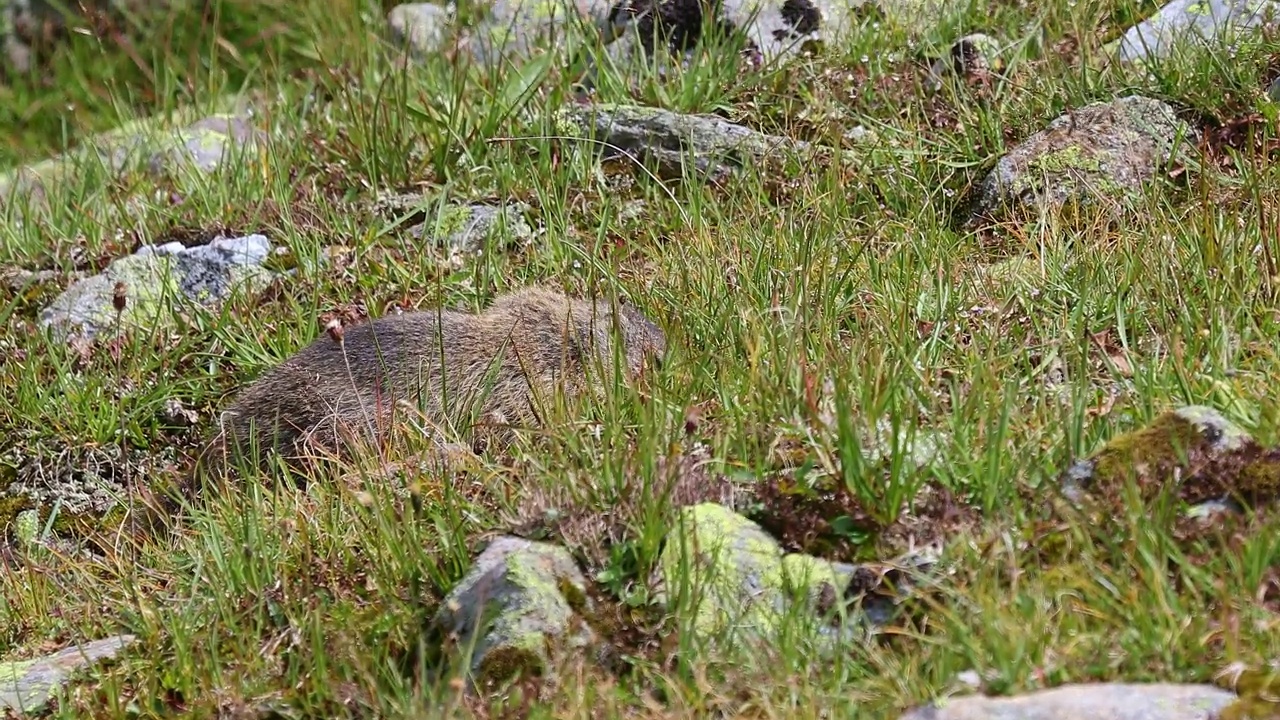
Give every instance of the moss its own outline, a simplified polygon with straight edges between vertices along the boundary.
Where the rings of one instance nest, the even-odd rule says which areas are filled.
[[[1237,491],[1243,495],[1262,498],[1274,498],[1280,496],[1280,449],[1260,453],[1258,457],[1247,463],[1240,471],[1236,484]]]
[[[514,679],[529,677],[541,677],[546,671],[543,653],[539,652],[540,648],[545,650],[545,637],[537,633],[528,633],[516,642],[507,643],[487,653],[482,664],[476,671],[475,684],[480,687],[491,688]]]
[[[34,508],[34,502],[28,497],[19,495],[0,498],[0,524],[6,527],[13,528],[19,514],[23,512]]]
[[[23,678],[31,667],[36,664],[37,660],[18,660],[20,661],[0,662],[0,682],[11,684],[15,683]]]
[[[1127,480],[1136,481],[1143,492],[1144,498],[1149,499],[1153,490],[1159,490],[1175,468],[1181,467],[1208,451],[1208,442],[1196,425],[1173,412],[1163,414],[1148,426],[1115,437],[1093,456],[1093,485],[1105,494],[1116,493]]]
[[[1181,500],[1194,503],[1229,494],[1248,501],[1269,500],[1280,494],[1280,450],[1264,451],[1245,432],[1208,409],[1193,406],[1162,415],[1146,428],[1119,436],[1107,444],[1094,458],[1095,485],[1113,492],[1126,478],[1137,481],[1144,499],[1149,500],[1172,481],[1176,471],[1181,479],[1177,489]]]
[[[1217,717],[1221,720],[1266,720],[1280,718],[1280,675],[1273,671],[1245,670],[1236,680],[1234,689],[1240,698],[1221,710]]]
[[[813,603],[818,603],[820,598],[827,593],[843,594],[842,583],[831,562],[810,555],[798,554],[790,554],[782,558],[781,569],[783,585],[793,601]]]

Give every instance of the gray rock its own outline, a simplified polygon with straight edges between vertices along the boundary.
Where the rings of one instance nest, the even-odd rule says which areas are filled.
[[[71,647],[38,659],[0,663],[0,708],[21,713],[30,713],[40,710],[66,682],[73,673],[95,662],[114,657],[136,640],[132,635],[119,635],[83,644],[78,647]]]
[[[413,56],[420,58],[436,52],[442,47],[449,34],[453,20],[447,8],[433,3],[406,3],[395,7],[388,13],[388,24],[392,41],[397,45],[407,48]]]
[[[1230,692],[1210,685],[1097,683],[1069,685],[1012,697],[965,696],[952,698],[909,711],[901,716],[900,720],[1085,720],[1205,720],[1234,701],[1236,696]]]
[[[1175,116],[1173,109],[1163,102],[1140,96],[1130,96],[1106,103],[1093,103],[1057,118],[1046,129],[1035,134],[1013,148],[997,164],[978,189],[971,225],[1004,217],[1010,210],[1038,212],[1059,210],[1070,203],[1122,212],[1141,196],[1145,185],[1155,176],[1157,169],[1172,157],[1177,141],[1194,142],[1195,130]]]
[[[533,231],[523,216],[523,207],[503,205],[472,204],[444,206],[434,219],[410,228],[409,232],[413,237],[422,238],[456,252],[474,253],[515,242],[527,241],[533,237]]]
[[[125,283],[126,305],[118,320],[134,327],[152,327],[166,320],[168,308],[187,303],[212,307],[228,298],[236,289],[255,293],[271,280],[273,274],[261,266],[272,250],[269,242],[262,234],[236,238],[218,238],[206,245],[178,250],[171,245],[141,248],[134,254],[114,261],[100,274],[75,282],[40,313],[40,324],[60,334],[79,334],[88,338],[115,326],[118,314],[113,304],[116,284]]]
[[[30,165],[0,173],[0,203],[22,194],[38,202],[43,200],[48,188],[100,166],[108,176],[117,176],[135,169],[156,174],[175,171],[188,165],[206,173],[216,171],[233,153],[254,151],[265,141],[267,135],[254,127],[246,114],[223,113],[209,116],[175,129],[165,129],[160,119],[150,119],[133,122],[118,129],[97,135],[64,154]]]
[[[487,15],[473,27],[462,32],[458,48],[482,65],[492,65],[499,62],[524,60],[542,51],[550,51],[566,46],[565,40],[569,35],[593,39],[607,24],[608,0],[492,0]]]
[[[433,630],[470,655],[470,685],[475,688],[503,682],[520,673],[531,673],[549,678],[557,658],[565,654],[580,654],[597,646],[597,636],[578,613],[592,610],[586,581],[571,555],[561,547],[512,537],[501,537],[493,541],[476,560],[474,566],[446,598],[432,621]]]
[[[1120,61],[1139,63],[1170,56],[1181,48],[1228,43],[1243,33],[1275,27],[1280,19],[1280,4],[1269,0],[1174,0],[1164,6],[1151,17],[1130,28],[1110,48]]]
[[[743,167],[780,160],[788,154],[812,157],[821,153],[823,148],[783,137],[767,135],[716,117],[682,114],[662,109],[638,106],[600,104],[596,105],[570,105],[556,113],[557,134],[565,137],[595,140],[589,145],[606,159],[629,155],[635,159],[656,162],[660,174],[675,177],[686,167],[701,175],[718,178]]]
[[[203,172],[211,173],[217,170],[229,156],[237,152],[254,151],[267,137],[251,124],[246,116],[225,114],[203,118],[174,133],[172,137],[151,153],[148,163],[152,172],[159,173],[188,163]]]

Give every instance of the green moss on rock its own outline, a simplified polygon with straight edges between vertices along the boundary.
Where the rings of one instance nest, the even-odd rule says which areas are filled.
[[[1188,406],[1161,415],[1145,427],[1116,436],[1091,457],[1070,469],[1065,482],[1074,489],[1085,490],[1113,503],[1119,502],[1126,487],[1135,484],[1143,500],[1148,502],[1165,492],[1172,492],[1182,502],[1194,504],[1227,496],[1252,503],[1280,498],[1280,450],[1263,450],[1247,432],[1211,408],[1200,406]]]
[[[597,641],[592,629],[577,619],[575,608],[591,613],[586,582],[569,552],[557,546],[504,536],[494,541],[476,561],[475,565],[444,601],[432,622],[431,634],[438,637],[457,637],[459,648],[474,648],[470,665],[473,683],[488,685],[502,683],[519,676],[545,676],[558,654],[590,647]]]

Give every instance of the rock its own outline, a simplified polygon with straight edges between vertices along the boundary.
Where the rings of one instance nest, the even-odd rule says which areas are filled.
[[[659,558],[661,581],[659,598],[670,606],[682,595],[697,598],[691,625],[693,632],[703,638],[718,635],[730,627],[749,632],[769,632],[775,630],[784,605],[783,566],[784,553],[777,541],[755,523],[718,504],[704,503],[682,508]],[[821,571],[821,564],[799,563],[792,566],[819,570],[815,574],[817,583],[831,580],[830,574]]]
[[[973,78],[985,76],[992,72],[998,72],[1003,69],[1002,48],[999,42],[992,37],[981,33],[976,33],[961,38],[951,45],[946,57],[938,58],[930,67],[927,85],[930,92],[938,92],[950,77]]]
[[[501,537],[493,541],[476,560],[474,566],[446,598],[431,623],[433,632],[447,638],[448,644],[471,649],[469,682],[472,687],[487,687],[526,673],[548,677],[560,655],[579,655],[597,646],[597,637],[579,613],[591,611],[587,582],[570,554],[561,547],[512,537]]]
[[[392,41],[397,45],[408,49],[413,57],[422,58],[436,52],[442,48],[449,33],[452,21],[449,11],[445,7],[432,3],[406,3],[394,7],[388,14],[388,25]]]
[[[701,640],[719,640],[732,630],[733,640],[760,639],[769,642],[787,613],[799,606],[820,622],[819,637],[829,641],[818,648],[822,653],[835,649],[859,624],[848,621],[854,602],[877,594],[883,574],[870,566],[835,563],[809,555],[784,553],[777,541],[755,523],[716,503],[704,503],[683,507],[659,557],[655,591],[656,598],[674,612],[691,612],[689,629]],[[858,619],[874,624],[893,615],[892,609],[880,606],[880,598],[873,598]]]
[[[926,429],[909,429],[905,427],[894,428],[891,419],[882,416],[876,422],[874,432],[863,433],[862,450],[865,461],[875,464],[889,461],[896,455],[902,455],[908,458],[911,466],[918,469],[934,464],[941,456],[943,447],[949,442],[949,438],[945,433]]]
[[[1193,506],[1191,512],[1194,517],[1213,517],[1240,500],[1269,500],[1280,494],[1280,450],[1263,450],[1248,433],[1213,409],[1202,406],[1187,406],[1158,416],[1149,426],[1114,437],[1093,455],[1070,466],[1061,479],[1063,494],[1077,505],[1088,499],[1090,494],[1114,495],[1127,479],[1136,481],[1144,499],[1150,499],[1163,490],[1175,489],[1180,499]]]
[[[158,174],[189,163],[197,169],[207,173],[215,172],[229,156],[237,152],[253,152],[265,139],[265,134],[253,127],[245,116],[221,114],[204,118],[176,132],[150,155],[147,163],[151,171]]]
[[[1172,0],[1149,18],[1130,28],[1108,48],[1119,61],[1138,63],[1169,57],[1178,49],[1194,46],[1224,45],[1242,34],[1276,27],[1280,17],[1280,4],[1271,0]]]
[[[1068,685],[1018,696],[1002,697],[967,696],[951,698],[906,712],[899,720],[1084,720],[1207,720],[1214,713],[1228,706],[1236,697],[1233,693],[1210,685],[1097,683]]]
[[[245,114],[223,113],[209,116],[173,130],[164,130],[165,120],[149,119],[130,123],[121,128],[94,136],[68,152],[35,164],[0,173],[0,203],[23,193],[38,201],[42,201],[48,187],[102,166],[108,175],[115,176],[136,169],[156,174],[171,172],[190,166],[207,173],[216,171],[235,152],[250,152],[260,147],[267,136],[254,127]]]
[[[488,65],[506,59],[526,58],[541,50],[546,51],[564,43],[564,37],[580,25],[596,31],[605,26],[608,9],[608,0],[493,0],[488,15],[468,37],[464,46],[478,62]]]
[[[599,104],[595,105],[571,105],[557,112],[555,119],[558,135],[570,138],[593,139],[592,145],[606,160],[630,155],[638,160],[650,160],[656,163],[661,174],[676,178],[686,166],[701,175],[719,178],[740,168],[778,160],[790,152],[808,156],[821,154],[822,149],[805,142],[761,133],[716,117],[682,114],[658,108],[624,105]]]
[[[1196,131],[1176,117],[1172,108],[1163,102],[1140,96],[1129,96],[1112,102],[1091,104],[1057,118],[1048,127],[1015,146],[997,164],[978,189],[970,225],[998,219],[1012,211],[1057,211],[1069,204],[1107,208],[1119,212],[1141,197],[1145,185],[1154,177],[1158,168],[1170,160],[1178,140],[1194,141]]]
[[[1280,103],[1280,77],[1277,77],[1270,82],[1266,91],[1268,98],[1274,102]]]
[[[649,56],[654,56],[656,50],[677,54],[693,50],[699,42],[706,22],[713,22],[727,34],[742,33],[747,50],[758,54],[765,62],[798,53],[811,43],[832,40],[847,28],[853,5],[829,0],[725,0],[717,5],[718,13],[714,18],[705,18],[705,12],[710,6],[702,0],[621,0],[610,9],[609,18],[613,31],[621,35],[624,41]]]
[[[210,308],[225,300],[237,289],[249,292],[260,291],[274,275],[261,266],[271,253],[270,242],[262,234],[237,238],[217,238],[206,245],[184,248],[144,246],[132,255],[114,261],[100,274],[73,283],[40,314],[40,324],[60,334],[76,333],[88,338],[115,325],[118,315],[113,303],[117,283],[125,283],[126,305],[119,320],[131,327],[150,327],[162,322],[171,303],[188,302]]]
[[[136,640],[133,635],[119,635],[83,644],[78,647],[71,647],[38,659],[0,663],[0,708],[26,714],[38,711],[67,681],[74,672],[95,662],[114,657]]]
[[[497,246],[504,246],[513,241],[520,242],[531,240],[533,231],[522,214],[523,207],[502,205],[472,204],[468,205],[449,205],[442,208],[433,221],[424,222],[409,229],[409,234],[416,238],[425,238],[431,243],[440,245],[454,252],[475,253]]]

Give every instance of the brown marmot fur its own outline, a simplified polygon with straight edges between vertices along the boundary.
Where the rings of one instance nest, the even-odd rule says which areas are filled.
[[[272,449],[291,459],[306,457],[311,444],[339,454],[350,439],[375,440],[394,422],[409,422],[450,431],[473,430],[477,440],[502,443],[510,438],[508,430],[540,425],[540,410],[551,405],[558,390],[571,397],[591,387],[590,377],[612,377],[616,331],[620,333],[624,378],[633,379],[665,353],[665,335],[659,327],[632,306],[603,299],[591,301],[534,286],[499,297],[480,315],[442,309],[393,314],[321,337],[267,373],[242,392],[220,418],[221,428],[203,452],[197,472],[221,468],[230,451],[256,452],[264,460]]]

